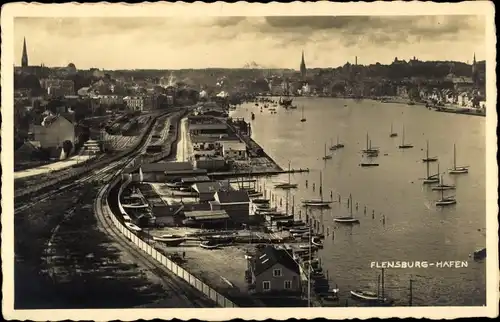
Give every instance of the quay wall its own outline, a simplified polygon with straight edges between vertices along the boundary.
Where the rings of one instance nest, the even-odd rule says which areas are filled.
[[[281,166],[268,155],[262,147],[249,136],[241,135],[236,130],[232,125],[226,122],[227,126],[234,132],[241,141],[245,143],[250,151],[251,156],[254,157],[263,157],[267,159],[273,163],[278,169],[283,170]]]
[[[175,263],[153,246],[123,225],[119,218],[118,219],[119,214],[112,213],[108,203],[108,195],[110,190],[120,184],[120,190],[122,191],[131,181],[131,176],[127,176],[127,178],[123,181],[120,175],[109,185],[104,199],[107,210],[111,214],[111,219],[114,225],[120,232],[122,234],[144,252],[146,253],[175,275],[179,277],[186,282],[189,286],[193,287],[215,303],[218,307],[227,308],[233,308],[237,307],[234,303],[203,282],[198,278],[185,269]],[[120,205],[120,200],[118,200],[118,204]]]

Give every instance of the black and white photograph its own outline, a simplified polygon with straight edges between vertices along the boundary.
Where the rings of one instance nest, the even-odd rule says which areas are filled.
[[[493,2],[467,1],[453,4],[415,3],[163,4],[42,5],[14,3],[2,7],[2,233],[3,311],[6,318],[41,320],[104,320],[166,318],[213,320],[241,319],[423,317],[498,316],[499,284],[496,137],[496,40]]]

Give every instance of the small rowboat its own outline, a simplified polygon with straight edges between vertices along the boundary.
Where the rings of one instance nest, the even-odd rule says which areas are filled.
[[[125,225],[131,230],[138,232],[142,231],[142,229],[134,224],[129,222],[125,222]]]
[[[311,242],[312,245],[318,247],[323,247],[323,245],[321,241],[318,237],[312,237]]]
[[[351,296],[354,298],[364,301],[365,301],[371,302],[376,301],[384,302],[388,300],[385,298],[383,299],[378,296],[377,293],[371,291],[361,290],[353,290],[355,291],[350,291]]]
[[[209,249],[217,249],[219,246],[220,245],[211,241],[203,241],[205,242],[201,242],[199,246],[202,248]]]

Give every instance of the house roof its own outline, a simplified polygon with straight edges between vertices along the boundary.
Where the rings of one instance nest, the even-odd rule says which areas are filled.
[[[212,180],[207,176],[194,176],[196,177],[191,177],[183,178],[180,180],[184,183],[197,183],[208,182]]]
[[[140,165],[143,172],[164,172],[188,170],[193,170],[193,165],[189,162],[164,162],[160,163],[152,163]]]
[[[203,124],[199,124],[195,123],[197,124],[189,124],[189,130],[225,130],[227,129],[227,125],[223,123],[217,123]]]
[[[223,188],[228,188],[228,184],[227,181],[212,181],[210,182],[199,182],[193,185],[193,189],[194,189],[199,193],[207,193],[211,192],[215,193]]]
[[[241,142],[236,142],[236,141],[234,142],[223,142],[223,150],[232,150],[241,151],[246,150],[246,144]]]
[[[211,143],[216,142],[221,140],[221,138],[215,137],[200,136],[196,135],[192,135],[190,138],[191,142],[194,143]]]
[[[201,211],[196,211],[186,212],[184,213],[186,217],[186,218],[190,218],[196,220],[209,220],[228,219],[229,215],[223,210],[203,210]]]
[[[248,197],[248,192],[243,190],[237,190],[233,191],[218,191],[216,194],[216,198],[221,204],[234,203],[241,203],[250,202],[249,195]]]
[[[295,273],[300,274],[299,266],[292,257],[292,255],[283,249],[277,249],[272,246],[266,246],[256,255],[254,265],[254,271],[255,275],[259,275],[277,264],[280,264]]]

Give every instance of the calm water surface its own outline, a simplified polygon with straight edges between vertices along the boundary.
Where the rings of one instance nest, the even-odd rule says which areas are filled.
[[[292,181],[300,185],[294,192],[296,218],[301,209],[301,219],[305,219],[305,209],[300,207],[300,199],[319,197],[319,177],[321,171],[323,178],[323,194],[326,200],[332,194],[335,201],[341,196],[342,202],[333,203],[330,210],[313,210],[310,215],[336,234],[334,239],[330,236],[325,239],[325,248],[319,252],[324,267],[329,273],[330,279],[338,286],[346,299],[350,290],[369,287],[376,291],[379,269],[370,268],[371,261],[467,261],[468,268],[439,268],[387,269],[385,273],[386,295],[395,298],[397,305],[407,305],[409,296],[409,278],[413,278],[414,305],[485,305],[486,262],[475,262],[469,256],[476,248],[485,246],[485,192],[485,118],[434,112],[423,107],[381,103],[369,100],[357,102],[351,100],[320,98],[296,98],[293,103],[299,106],[296,110],[286,110],[277,106],[278,113],[273,115],[265,109],[261,113],[254,103],[241,105],[231,116],[249,119],[252,111],[256,117],[252,122],[253,138],[262,145],[266,152],[285,169],[290,161],[293,168],[311,168],[310,173],[292,175]],[[433,204],[442,194],[423,186],[420,179],[426,175],[426,165],[420,160],[425,156],[426,140],[430,142],[430,155],[439,157],[440,172],[444,173],[445,183],[456,184],[457,190],[446,193],[456,195],[457,205],[439,208]],[[359,167],[362,156],[360,152],[366,145],[367,131],[374,147],[380,148],[379,167]],[[353,204],[358,203],[358,211],[353,207],[353,213],[360,221],[360,225],[336,225],[331,218],[348,214],[346,199],[352,193]],[[457,165],[470,165],[470,173],[454,176],[446,174],[446,170],[453,165],[453,143],[457,146]],[[325,143],[329,147],[338,137],[346,148],[333,152],[331,160],[322,160]],[[273,183],[287,181],[288,175],[266,179],[266,189],[272,188]],[[405,143],[414,144],[414,149],[399,150],[404,125]],[[285,198],[285,191],[274,190],[277,198]],[[390,139],[391,122],[398,137]],[[430,173],[437,173],[437,163],[432,163]],[[302,105],[307,122],[300,122]],[[386,219],[385,226],[382,222],[383,214]],[[349,305],[356,305],[355,301],[349,301]]]

